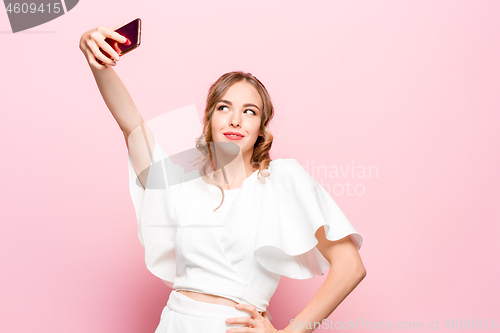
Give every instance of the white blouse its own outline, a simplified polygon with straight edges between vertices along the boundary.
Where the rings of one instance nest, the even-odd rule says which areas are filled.
[[[315,246],[319,243],[314,234],[320,226],[325,226],[326,239],[334,241],[349,235],[358,251],[364,241],[333,199],[319,183],[294,159],[277,159],[270,162],[269,168],[270,176],[262,177],[264,184],[259,181],[258,170],[244,180],[240,189],[225,190],[224,204],[217,210],[213,211],[220,204],[222,197],[221,191],[216,186],[208,184],[201,178],[198,171],[184,173],[184,169],[171,161],[156,140],[145,190],[140,183],[129,158],[129,187],[137,218],[139,239],[145,250],[145,261],[148,269],[173,289],[195,291],[224,297],[243,303],[254,305],[258,311],[266,311],[282,275],[295,279],[308,279],[322,274],[331,266]]]

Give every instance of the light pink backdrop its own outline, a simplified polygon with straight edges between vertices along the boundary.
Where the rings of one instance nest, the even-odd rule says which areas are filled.
[[[425,331],[430,321],[439,320],[439,331],[452,331],[452,319],[482,321],[483,328],[466,330],[486,332],[486,321],[499,323],[499,194],[500,26],[498,1],[197,1],[81,1],[73,10],[58,19],[21,33],[11,34],[6,12],[0,9],[0,92],[2,160],[0,270],[0,332],[153,332],[171,290],[146,270],[127,181],[127,152],[123,136],[104,103],[78,45],[81,34],[94,27],[120,25],[139,16],[143,21],[142,46],[122,58],[115,69],[123,80],[145,120],[193,103],[201,114],[209,85],[225,72],[239,69],[253,73],[266,85],[275,103],[273,158],[296,158],[330,193],[365,240],[360,253],[367,270],[367,277],[328,318],[334,322],[370,321],[380,325],[421,322]],[[269,306],[275,327],[282,328],[306,306],[327,275],[306,281],[283,279]],[[339,168],[339,176],[319,174],[313,167]],[[357,172],[367,167],[366,177]],[[369,331],[363,324],[357,331]]]

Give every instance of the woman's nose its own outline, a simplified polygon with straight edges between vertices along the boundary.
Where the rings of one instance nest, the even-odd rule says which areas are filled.
[[[241,120],[237,117],[239,116],[233,116],[230,121],[231,125],[235,127],[239,127],[240,125]]]

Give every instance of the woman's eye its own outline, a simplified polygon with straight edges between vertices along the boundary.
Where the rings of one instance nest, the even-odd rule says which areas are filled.
[[[218,110],[222,110],[224,108],[229,108],[225,105],[222,105],[217,108]],[[258,115],[257,114],[254,110],[250,109],[246,109],[245,111],[249,111],[253,112],[254,115]]]

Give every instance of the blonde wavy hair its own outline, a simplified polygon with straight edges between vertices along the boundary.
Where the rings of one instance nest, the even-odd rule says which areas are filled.
[[[261,113],[261,123],[260,128],[262,135],[258,137],[254,145],[251,162],[254,172],[258,169],[258,176],[269,177],[268,167],[271,161],[269,154],[273,140],[273,136],[268,126],[274,115],[274,110],[269,93],[263,84],[254,76],[250,73],[239,71],[235,71],[224,74],[212,84],[207,95],[205,111],[203,122],[203,132],[201,136],[196,139],[196,148],[202,153],[200,173],[204,181],[208,183],[216,186],[221,190],[222,196],[222,201],[214,211],[218,209],[222,204],[224,200],[224,193],[223,188],[215,182],[217,179],[215,171],[216,167],[212,153],[212,149],[208,149],[213,141],[212,124],[212,118],[216,105],[234,83],[242,81],[250,83],[258,92],[263,102],[263,109]],[[213,172],[212,177],[207,174]],[[260,180],[262,184],[265,181]]]

